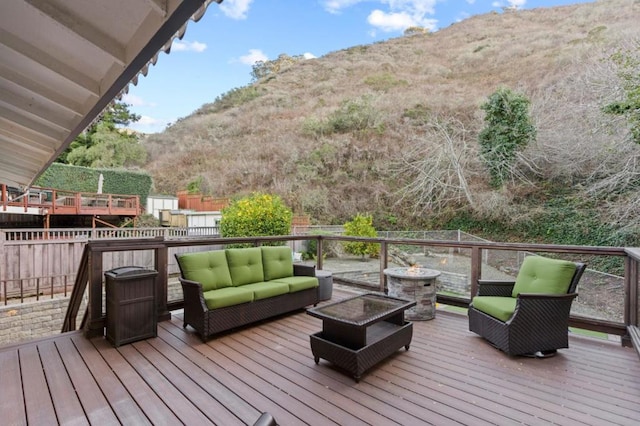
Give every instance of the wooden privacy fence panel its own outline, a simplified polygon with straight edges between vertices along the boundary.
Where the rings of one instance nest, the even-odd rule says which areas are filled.
[[[0,301],[4,302],[8,299],[27,297],[39,294],[64,293],[71,291],[80,262],[83,250],[87,243],[86,239],[15,241],[0,240]],[[102,254],[104,272],[123,266],[137,266],[147,268],[154,268],[154,250],[140,250],[134,251],[106,252]],[[170,250],[167,268],[168,275],[178,274],[179,270],[174,254],[184,252],[200,251],[222,248],[218,245],[210,246],[175,247]]]

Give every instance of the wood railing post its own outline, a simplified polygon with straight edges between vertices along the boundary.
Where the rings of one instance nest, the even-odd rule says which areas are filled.
[[[388,247],[386,241],[382,241],[380,244],[380,285],[380,292],[385,293],[387,277],[384,271],[388,266]]]
[[[322,270],[323,268],[323,239],[321,235],[320,235],[316,237],[317,239],[316,255],[317,269]]]
[[[84,330],[85,334],[88,338],[104,335],[105,322],[102,313],[103,288],[102,284],[103,280],[103,253],[99,252],[89,251],[89,289],[87,311],[87,319]]]
[[[475,246],[471,248],[471,265],[470,278],[471,282],[470,293],[471,299],[477,294],[478,288],[478,280],[481,279],[482,257],[482,250],[479,246]]]
[[[159,248],[154,249],[155,265],[157,271],[156,282],[157,312],[157,317],[158,321],[163,321],[170,320],[171,314],[168,308],[168,253],[169,251],[166,245]]]

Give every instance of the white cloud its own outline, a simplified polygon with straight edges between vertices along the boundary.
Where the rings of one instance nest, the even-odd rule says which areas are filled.
[[[248,65],[253,65],[259,61],[268,61],[268,56],[258,49],[250,49],[248,54],[242,56],[238,58],[231,61],[232,62],[239,62]]]
[[[339,13],[343,9],[352,6],[365,0],[324,0],[322,3],[326,11],[330,13],[335,14]]]
[[[187,41],[183,41],[175,39],[172,44],[172,51],[191,51],[199,53],[203,52],[207,48],[207,44],[196,41],[191,42]]]
[[[306,59],[313,59],[317,58],[316,56],[311,53],[307,52],[303,54],[303,57]]]
[[[369,24],[386,32],[401,31],[409,27],[417,25],[412,17],[405,12],[395,13],[387,13],[380,10],[373,10],[367,19]]]
[[[403,31],[408,28],[416,26],[425,28],[432,30],[436,28],[437,24],[437,20],[429,18],[426,16],[435,12],[433,9],[429,9],[428,5],[429,1],[425,2],[407,2],[410,3],[420,3],[420,9],[410,9],[387,12],[377,9],[371,12],[367,19],[369,24],[385,32]]]
[[[432,30],[437,27],[437,20],[429,17],[435,15],[435,6],[438,0],[324,0],[322,4],[329,13],[339,13],[341,10],[365,1],[378,3],[380,5],[385,5],[385,8],[378,7],[371,11],[367,19],[368,23],[376,29],[386,32],[400,32],[411,26],[419,26]],[[476,0],[466,0],[472,3]],[[375,29],[369,33],[375,34]],[[510,0],[513,1],[525,1],[523,0]]]
[[[227,16],[233,19],[246,19],[249,9],[249,7],[254,0],[224,0],[219,7],[223,12]]]
[[[142,115],[140,119],[136,123],[141,126],[154,126],[160,124],[160,120],[157,119],[149,116]]]
[[[135,107],[138,106],[143,106],[146,104],[144,100],[141,97],[127,93],[122,96],[122,101],[125,103]]]
[[[520,8],[526,4],[526,0],[508,0],[509,5],[513,7]]]

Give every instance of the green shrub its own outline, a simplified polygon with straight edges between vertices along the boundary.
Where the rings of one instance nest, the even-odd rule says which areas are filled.
[[[373,220],[371,215],[367,215],[357,214],[352,220],[344,224],[345,236],[377,237],[377,232],[372,223]],[[344,248],[346,252],[355,255],[375,257],[380,253],[380,246],[378,243],[360,242],[344,242]]]
[[[392,73],[384,72],[386,73],[377,74],[369,76],[365,78],[364,83],[371,87],[374,90],[386,92],[394,87],[399,86],[407,86],[408,82],[405,80],[397,79]]]
[[[232,201],[229,206],[223,209],[220,227],[222,237],[277,236],[290,234],[293,213],[278,196],[260,193],[255,193],[247,197]],[[265,245],[278,245],[282,243],[265,243]]]
[[[322,120],[311,117],[306,119],[303,124],[303,133],[319,138],[333,134],[374,132],[380,134],[384,132],[385,126],[381,119],[381,114],[372,106],[370,97],[364,96],[355,100],[350,100],[343,102],[340,108],[331,113],[326,120]]]
[[[316,260],[317,254],[317,249],[318,241],[314,239],[312,240],[308,240],[307,245],[307,249],[302,255],[304,260]],[[338,251],[336,245],[339,243],[336,241],[323,241],[323,258],[330,257],[338,257]],[[327,231],[318,230],[310,233],[310,235],[335,235],[334,233]]]
[[[498,88],[481,107],[485,112],[485,126],[479,134],[479,141],[482,159],[487,166],[491,177],[491,184],[499,189],[509,176],[518,152],[525,148],[528,143],[536,138],[536,130],[529,115],[529,108],[530,102],[526,96],[514,92],[507,88]]]

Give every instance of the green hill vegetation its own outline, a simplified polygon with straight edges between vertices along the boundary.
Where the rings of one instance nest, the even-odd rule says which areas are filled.
[[[273,70],[261,63],[251,85],[231,90],[158,134],[150,135],[144,141],[148,154],[146,170],[152,175],[157,192],[172,193],[198,181],[204,193],[231,198],[257,191],[279,195],[295,214],[309,214],[316,223],[341,224],[360,213],[370,214],[377,229],[460,228],[496,239],[577,244],[638,246],[640,218],[640,148],[638,144],[639,70],[640,2],[633,0],[610,0],[570,6],[479,15],[433,33],[414,32],[384,42],[350,47],[310,61],[286,54]],[[525,106],[521,124],[530,134],[520,142],[495,134],[486,139],[490,98],[503,90],[514,96],[512,101]],[[505,129],[513,129],[506,113],[498,122]],[[495,152],[513,143],[502,157]]]

